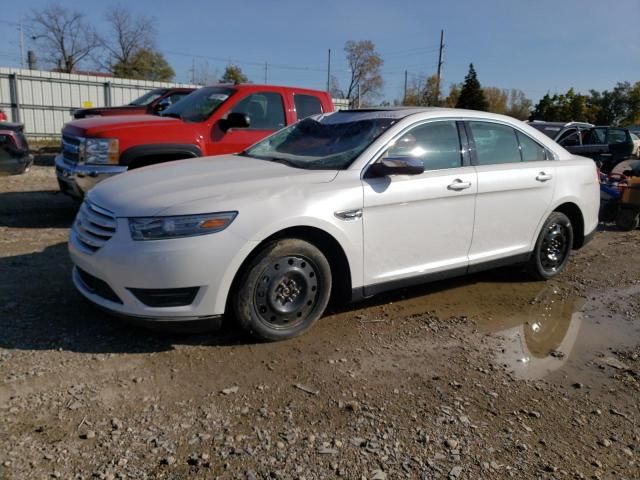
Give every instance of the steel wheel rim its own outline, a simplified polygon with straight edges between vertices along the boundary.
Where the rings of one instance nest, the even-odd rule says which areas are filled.
[[[306,258],[295,255],[290,255],[275,259],[261,272],[253,297],[255,311],[262,322],[273,328],[280,329],[289,329],[294,328],[303,323],[316,306],[320,289],[320,281],[317,268],[313,262]]]
[[[555,272],[561,267],[565,260],[569,250],[568,233],[568,228],[562,224],[557,222],[548,226],[543,237],[540,254],[540,261],[543,269],[547,272]]]

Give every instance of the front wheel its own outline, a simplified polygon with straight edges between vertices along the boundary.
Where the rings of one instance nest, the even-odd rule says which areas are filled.
[[[317,247],[301,239],[281,239],[266,244],[262,249],[243,270],[232,298],[232,308],[241,327],[251,335],[261,340],[272,341],[292,338],[306,331],[320,318],[326,307],[329,299],[332,285],[331,270],[327,259]]]
[[[543,225],[530,260],[530,269],[533,275],[539,279],[546,280],[558,275],[566,266],[573,243],[573,230],[572,225],[568,217],[564,214],[560,212],[552,212]]]

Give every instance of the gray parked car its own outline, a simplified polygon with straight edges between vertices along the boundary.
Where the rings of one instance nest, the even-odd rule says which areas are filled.
[[[634,143],[629,129],[606,126],[595,126],[591,124],[580,122],[568,122],[570,123],[533,121],[529,124],[553,139],[567,150],[573,154],[592,158],[603,172],[608,173],[619,163],[632,157],[634,153]]]

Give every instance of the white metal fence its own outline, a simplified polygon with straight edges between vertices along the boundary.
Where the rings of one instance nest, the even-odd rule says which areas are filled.
[[[157,82],[109,77],[71,74],[32,70],[7,68],[0,68],[0,108],[6,112],[10,121],[19,122],[25,124],[25,134],[31,138],[58,138],[63,125],[72,119],[72,111],[78,108],[125,105],[152,88],[181,86],[188,87],[199,87],[195,85]],[[349,101],[345,99],[332,99],[336,110],[349,108]]]
[[[110,77],[70,74],[33,70],[6,68],[0,68],[0,108],[6,112],[9,120],[25,124],[25,134],[32,138],[58,137],[64,124],[72,119],[71,112],[75,109],[85,107],[96,107],[122,105],[126,104],[153,88],[192,85],[126,79]]]

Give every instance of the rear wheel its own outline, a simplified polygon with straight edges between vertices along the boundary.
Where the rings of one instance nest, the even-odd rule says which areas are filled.
[[[332,283],[330,266],[326,258],[317,247],[301,239],[283,239],[268,243],[253,259],[241,274],[236,291],[232,299],[232,308],[241,327],[250,334],[258,339],[270,341],[279,340],[295,337],[308,329],[320,318],[328,303]]]
[[[549,279],[559,274],[566,266],[573,243],[573,230],[572,225],[568,217],[564,214],[560,212],[552,212],[543,225],[530,260],[530,269],[535,277],[544,280]]]
[[[626,208],[621,208],[619,211],[615,220],[617,227],[624,231],[631,231],[637,229],[640,224],[640,212],[637,210]]]

